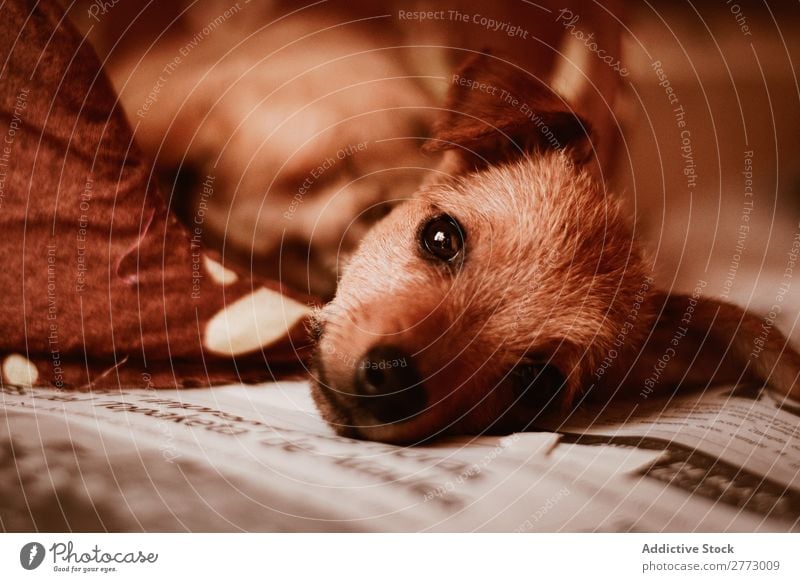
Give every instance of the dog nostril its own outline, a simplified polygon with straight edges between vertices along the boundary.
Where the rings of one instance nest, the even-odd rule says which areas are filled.
[[[367,368],[364,373],[365,379],[365,389],[373,395],[379,395],[381,392],[381,388],[388,384],[387,377],[382,369],[378,368]],[[364,365],[371,365],[375,362],[369,361],[371,362],[364,361]]]
[[[354,382],[358,398],[358,405],[363,407],[381,422],[391,423],[403,421],[419,413],[425,406],[427,398],[419,375],[411,357],[400,350],[389,346],[382,346],[370,349],[359,363]]]

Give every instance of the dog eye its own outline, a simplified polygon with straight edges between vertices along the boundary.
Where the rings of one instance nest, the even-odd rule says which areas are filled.
[[[527,408],[543,409],[559,404],[559,395],[566,382],[565,377],[556,366],[549,364],[524,364],[516,367],[512,372],[514,383],[514,395],[518,403]]]
[[[426,253],[443,261],[450,262],[460,254],[464,245],[464,237],[462,229],[456,220],[448,215],[440,215],[429,220],[423,227],[420,234],[420,245]]]

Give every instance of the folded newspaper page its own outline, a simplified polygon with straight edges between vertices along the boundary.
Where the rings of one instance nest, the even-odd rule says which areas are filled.
[[[518,433],[506,436],[451,439],[428,446],[402,447],[337,437],[316,413],[305,382],[173,391],[138,390],[83,393],[5,386],[2,390],[0,508],[5,530],[229,531],[793,531],[800,527],[800,435],[796,411],[779,408],[766,392],[725,388],[679,399],[579,413],[549,432]]]

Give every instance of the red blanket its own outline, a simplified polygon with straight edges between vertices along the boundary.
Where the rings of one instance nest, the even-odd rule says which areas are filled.
[[[304,328],[306,303],[286,296],[277,282],[257,280],[212,256],[199,245],[204,216],[198,214],[189,230],[177,222],[157,186],[150,168],[139,155],[129,126],[94,51],[72,27],[55,1],[35,4],[14,0],[3,5],[0,33],[0,226],[4,267],[0,273],[0,358],[3,384],[88,388],[95,386],[139,385],[160,387],[209,385],[224,382],[268,380],[274,375],[298,370],[308,342]],[[203,187],[213,197],[214,176],[206,176]]]

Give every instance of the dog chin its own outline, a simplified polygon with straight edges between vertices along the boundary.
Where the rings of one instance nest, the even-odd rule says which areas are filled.
[[[352,419],[350,411],[340,404],[335,397],[325,374],[321,351],[317,347],[311,361],[310,387],[312,398],[323,419],[339,436],[350,438],[363,438],[360,434]]]

